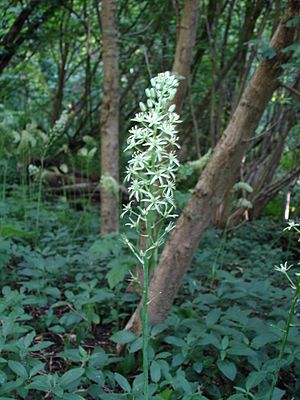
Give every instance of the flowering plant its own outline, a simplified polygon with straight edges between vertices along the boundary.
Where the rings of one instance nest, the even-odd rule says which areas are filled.
[[[164,72],[151,79],[151,87],[145,90],[147,99],[146,104],[139,103],[141,112],[137,113],[133,119],[138,124],[131,128],[125,151],[131,151],[132,155],[127,168],[125,181],[129,182],[129,203],[125,206],[121,216],[128,215],[129,221],[127,225],[136,230],[140,236],[145,238],[145,246],[134,245],[124,236],[124,240],[139,261],[143,269],[143,312],[142,316],[143,330],[143,360],[144,382],[144,399],[148,400],[148,342],[149,338],[148,323],[148,298],[149,268],[156,265],[158,250],[160,246],[164,241],[166,235],[173,229],[174,224],[169,220],[177,216],[174,213],[175,206],[174,202],[175,176],[179,163],[174,149],[179,148],[176,127],[180,121],[178,116],[174,111],[176,105],[170,105],[175,96],[179,82],[177,78],[169,72]]]
[[[174,111],[176,105],[169,105],[175,95],[178,84],[177,78],[166,71],[151,79],[151,88],[146,89],[147,105],[140,103],[141,112],[136,114],[132,121],[140,123],[129,130],[131,134],[127,141],[128,145],[124,151],[132,150],[132,157],[128,164],[125,181],[129,182],[129,194],[130,202],[125,206],[122,215],[129,214],[129,226],[137,230],[140,235],[145,234],[142,232],[144,225],[152,245],[143,250],[136,248],[126,238],[124,239],[143,266],[144,260],[144,250],[151,257],[153,247],[161,244],[165,235],[175,226],[171,222],[162,232],[161,228],[165,221],[176,216],[173,212],[175,207],[174,201],[175,175],[179,165],[174,148],[179,148],[176,128],[176,124],[180,122],[179,117]],[[133,209],[133,203],[137,203],[137,209]],[[152,234],[155,230],[155,242]]]
[[[290,270],[293,266],[285,262],[284,264],[280,264],[280,266],[275,266],[275,270],[281,273],[286,277],[293,292],[292,300],[285,327],[281,341],[279,354],[278,355],[277,360],[273,374],[273,378],[269,394],[268,400],[273,400],[273,397],[278,379],[279,375],[282,365],[282,360],[287,346],[290,329],[293,325],[293,319],[296,312],[296,307],[300,300],[300,273],[296,272],[292,278]],[[300,232],[300,224],[293,221],[289,221],[288,226],[283,230],[292,230],[296,231],[299,236]],[[297,241],[300,242],[300,236]],[[297,264],[300,265],[300,262]]]

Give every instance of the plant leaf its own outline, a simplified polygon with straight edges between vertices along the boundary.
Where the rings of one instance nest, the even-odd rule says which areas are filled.
[[[132,332],[124,330],[121,330],[112,335],[110,339],[112,341],[115,343],[120,344],[126,344],[132,342],[136,339],[136,336]]]
[[[222,373],[229,379],[232,381],[234,381],[235,377],[236,377],[237,371],[236,365],[232,362],[227,360],[218,360],[217,362],[217,366]]]
[[[114,373],[115,380],[116,380],[119,385],[125,392],[130,393],[131,391],[131,387],[129,383],[125,377],[118,373]]]
[[[64,388],[65,388],[71,384],[79,379],[84,373],[84,369],[82,368],[74,368],[64,373],[60,379],[60,386]]]

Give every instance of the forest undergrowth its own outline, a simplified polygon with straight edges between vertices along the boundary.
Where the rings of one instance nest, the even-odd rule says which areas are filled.
[[[1,205],[0,277],[2,284],[2,295],[0,299],[0,399],[66,399],[140,399],[143,382],[141,367],[142,340],[132,333],[122,330],[140,298],[136,291],[129,291],[128,287],[136,261],[116,234],[102,238],[98,235],[98,214],[96,208],[60,201],[42,203],[39,212],[39,237],[36,232],[36,201],[23,203],[21,193],[16,189]],[[149,356],[151,382],[150,393],[154,399],[185,400],[200,399],[219,400],[266,399],[278,364],[277,360],[293,292],[281,274],[274,271],[274,266],[282,263],[297,264],[299,253],[297,238],[290,232],[283,232],[284,224],[264,218],[228,232],[225,239],[222,231],[214,228],[210,229],[201,243],[171,313],[165,323],[151,329]],[[280,366],[279,377],[273,399],[300,399],[300,353],[299,316],[296,312]],[[116,352],[116,344],[127,346],[121,355]],[[127,231],[126,235],[134,241],[134,233]],[[215,280],[210,279],[214,267]]]

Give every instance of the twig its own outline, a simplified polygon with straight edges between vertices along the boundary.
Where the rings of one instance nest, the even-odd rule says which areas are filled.
[[[280,86],[290,91],[297,96],[300,97],[300,91],[298,91],[298,90],[283,83],[280,83]]]

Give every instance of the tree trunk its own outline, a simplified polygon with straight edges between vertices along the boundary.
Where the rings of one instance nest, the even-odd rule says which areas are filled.
[[[119,183],[119,99],[120,95],[119,80],[118,53],[117,11],[117,4],[116,0],[104,0],[102,3],[102,10],[101,17],[103,33],[103,65],[104,93],[100,116],[101,128],[101,175],[110,179],[114,179],[117,184]],[[117,191],[113,191],[108,185],[102,185],[101,192],[101,234],[103,235],[119,231],[119,197]]]
[[[253,202],[254,206],[252,211],[251,209],[251,215],[252,219],[257,218],[262,211],[266,206],[279,192],[281,190],[285,187],[296,181],[299,179],[300,173],[300,166],[297,166],[291,171],[278,181],[267,186],[260,192],[254,197]]]
[[[67,31],[69,24],[71,15],[70,11],[62,14],[60,22],[59,50],[60,58],[57,62],[57,74],[58,78],[54,97],[53,106],[53,110],[51,118],[51,123],[53,127],[55,123],[59,118],[62,112],[63,101],[64,97],[64,90],[66,78],[67,70],[66,68],[68,59],[70,43],[70,39],[68,38]]]
[[[277,195],[279,191],[295,179],[297,172],[297,167],[288,172],[283,178],[277,181],[273,182],[273,180],[279,167],[283,152],[285,143],[289,133],[299,119],[299,111],[294,107],[293,104],[280,114],[276,106],[270,123],[268,124],[274,127],[271,130],[271,135],[266,133],[260,145],[259,150],[260,155],[253,160],[246,168],[245,174],[242,180],[248,183],[253,189],[253,193],[247,195],[247,199],[251,201],[252,207],[249,211],[251,219],[257,219],[270,200]],[[236,209],[230,217],[230,226],[233,227],[238,223],[244,211],[243,209]],[[297,96],[293,91],[297,92],[300,88],[300,74],[296,80],[294,85],[291,89],[293,102],[297,102]]]
[[[152,325],[163,323],[171,307],[184,275],[190,266],[193,254],[196,249],[203,234],[210,224],[217,207],[223,202],[224,197],[231,189],[236,180],[242,158],[249,144],[249,140],[254,134],[262,114],[274,91],[278,86],[278,78],[282,72],[281,65],[288,60],[289,55],[280,51],[294,42],[295,27],[286,27],[286,22],[290,19],[299,15],[300,1],[288,1],[287,10],[280,23],[271,41],[270,46],[275,49],[277,55],[270,60],[266,59],[262,60],[241,99],[223,135],[215,148],[211,158],[201,176],[191,197],[185,207],[162,253],[159,264],[150,283],[149,317]],[[140,328],[140,304],[125,328],[138,332]]]
[[[192,58],[192,53],[196,38],[199,16],[200,5],[198,0],[185,0],[182,21],[181,19],[179,35],[176,47],[175,57],[172,70],[174,74],[182,76],[184,78],[181,82],[178,88],[174,101],[173,101],[176,106],[176,112],[180,113],[182,109],[189,77],[191,68]]]

